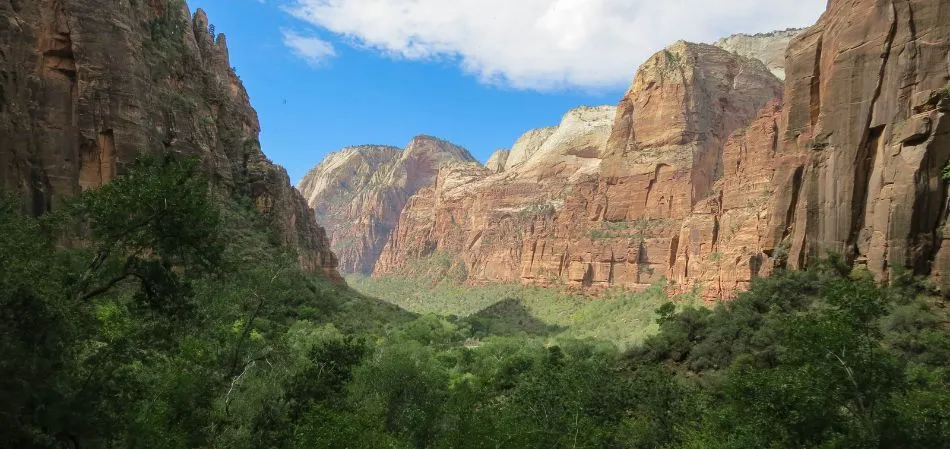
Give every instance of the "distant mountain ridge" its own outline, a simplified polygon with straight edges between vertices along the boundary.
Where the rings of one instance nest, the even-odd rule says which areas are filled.
[[[431,136],[421,135],[412,139],[404,150],[391,146],[365,145],[345,148],[330,154],[302,178],[298,187],[316,214],[317,220],[326,227],[334,253],[338,256],[340,270],[347,273],[371,273],[380,252],[405,205],[406,201],[421,188],[432,184],[442,165],[458,162],[477,163],[470,153],[462,147]]]

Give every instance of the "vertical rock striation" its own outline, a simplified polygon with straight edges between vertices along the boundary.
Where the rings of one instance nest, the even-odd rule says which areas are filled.
[[[833,0],[818,23],[792,41],[788,54],[785,114],[780,136],[782,153],[802,156],[803,163],[786,167],[778,178],[769,247],[787,248],[789,265],[797,269],[826,250],[839,252],[858,265],[866,266],[881,279],[887,279],[893,267],[906,267],[945,281],[950,255],[943,243],[947,209],[947,185],[941,174],[950,157],[950,124],[946,117],[950,104],[947,89],[950,77],[950,3],[938,0],[905,1]]]
[[[887,281],[898,267],[929,276],[939,285],[947,285],[950,268],[950,233],[945,232],[950,205],[947,174],[950,158],[950,28],[950,3],[942,0],[831,0],[819,23],[807,29],[725,38],[716,46],[678,42],[645,61],[618,107],[580,108],[567,114],[559,126],[528,132],[515,143],[506,157],[497,153],[488,169],[470,164],[444,165],[433,186],[422,188],[407,202],[375,264],[376,275],[411,274],[420,265],[452,258],[453,272],[472,282],[519,282],[596,288],[614,286],[639,288],[666,278],[677,292],[697,289],[706,300],[726,299],[776,267],[802,268],[827,251],[835,251]],[[787,75],[784,85],[773,73]]]
[[[207,16],[200,9],[192,16],[185,2],[174,0],[141,0],[117,3],[111,0],[35,0],[0,2],[0,113],[0,183],[22,193],[33,215],[55,209],[62,198],[108,182],[141,153],[178,153],[200,157],[202,167],[211,175],[215,187],[232,194],[249,196],[275,227],[285,244],[296,251],[302,268],[322,272],[337,280],[336,263],[325,235],[298,192],[291,187],[286,172],[266,159],[258,143],[259,123],[242,84],[230,66],[225,35],[211,36]]]
[[[486,167],[494,173],[496,173],[504,171],[508,159],[510,155],[510,150],[496,150],[490,157],[486,163]]]

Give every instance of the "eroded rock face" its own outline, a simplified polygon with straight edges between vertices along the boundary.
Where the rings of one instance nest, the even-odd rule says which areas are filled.
[[[690,213],[694,204],[708,195],[721,170],[720,162],[725,141],[733,132],[748,125],[766,104],[781,95],[782,85],[760,61],[745,58],[710,45],[679,42],[650,58],[639,70],[632,86],[620,103],[602,167],[603,188],[606,197],[599,212],[604,221],[616,222],[640,219],[681,219]]]
[[[788,46],[785,89],[763,64],[711,46],[678,43],[647,61],[616,111],[616,118],[596,172],[555,169],[564,159],[538,164],[534,171],[546,176],[524,176],[530,160],[558,130],[546,129],[527,134],[513,149],[504,173],[491,175],[458,168],[444,171],[438,184],[412,198],[377,270],[397,274],[403,266],[436,250],[459,255],[471,281],[519,280],[526,283],[560,283],[589,287],[620,285],[635,288],[667,277],[679,292],[697,287],[706,299],[726,298],[778,265],[801,268],[830,249],[887,280],[897,267],[906,267],[945,286],[950,270],[950,234],[946,233],[950,194],[943,172],[950,159],[950,23],[950,3],[937,0],[881,2],[870,0],[833,0],[818,24],[796,35]],[[421,217],[436,217],[430,226]]]
[[[556,129],[556,127],[548,127],[529,131],[519,138],[517,142],[512,147],[505,166],[506,170],[525,161],[533,155]]]
[[[376,265],[375,274],[404,274],[415,269],[418,261],[438,252],[457,256],[468,278],[474,281],[510,282],[521,279],[522,253],[525,239],[536,230],[541,233],[540,222],[535,224],[536,217],[544,216],[553,231],[552,218],[578,180],[595,174],[600,163],[600,154],[610,136],[615,112],[614,106],[577,108],[567,113],[558,127],[530,131],[518,140],[512,152],[524,155],[520,162],[512,165],[510,156],[505,171],[498,173],[471,163],[459,163],[444,166],[434,185],[423,189],[409,200]]]
[[[718,40],[715,45],[726,50],[746,57],[760,60],[765,63],[775,76],[783,80],[785,79],[785,56],[787,48],[792,39],[803,31],[803,29],[789,29],[785,30],[751,35],[747,34],[737,34]]]
[[[713,185],[713,194],[695,205],[691,214],[683,221],[678,237],[670,277],[681,293],[697,288],[704,299],[728,298],[738,291],[747,289],[753,278],[770,274],[779,256],[768,245],[776,172],[787,172],[787,167],[801,164],[803,160],[800,155],[784,154],[779,151],[779,127],[782,121],[781,106],[777,101],[766,106],[751,125],[734,133],[728,140],[723,150],[722,164],[723,170],[722,177]]]
[[[332,278],[340,280],[327,239],[298,192],[290,186],[286,172],[266,159],[258,143],[259,123],[243,85],[230,67],[226,37],[210,35],[208,19],[202,10],[191,16],[187,5],[159,0],[118,4],[111,0],[33,0],[0,2],[0,41],[4,42],[0,57],[0,183],[23,193],[31,214],[40,214],[56,208],[62,198],[108,182],[139,154],[172,152],[198,156],[217,187],[235,194],[247,194],[275,227],[286,245],[296,250],[301,266],[308,271],[322,271]]]
[[[411,141],[403,151],[396,147],[366,146],[347,148],[330,155],[307,174],[298,185],[308,203],[315,210],[318,221],[327,227],[332,247],[340,260],[340,269],[347,273],[371,273],[379,255],[409,198],[422,188],[433,185],[441,167],[455,162],[475,163],[474,158],[463,148],[445,141],[428,136],[418,136]]]
[[[722,152],[728,135],[745,127],[767,109],[775,114],[776,104],[765,107],[781,95],[781,84],[763,64],[708,45],[678,43],[655,56],[639,70],[635,81],[619,107],[580,108],[567,113],[559,126],[529,132],[516,143],[503,173],[497,174],[463,166],[446,167],[434,187],[421,190],[409,202],[376,267],[376,275],[398,274],[435,251],[458,255],[472,282],[560,283],[586,287],[624,286],[639,289],[674,273],[681,229],[696,203],[711,195],[722,170]]]
[[[950,160],[950,25],[936,18],[950,16],[950,4],[941,1],[889,2],[833,0],[818,24],[795,34],[787,51],[787,82],[783,87],[764,64],[712,46],[678,43],[645,62],[616,112],[616,118],[592,172],[561,158],[532,162],[559,129],[534,130],[516,143],[503,174],[485,174],[459,167],[444,171],[437,185],[412,198],[377,267],[378,274],[396,273],[436,250],[457,255],[471,281],[511,281],[591,287],[622,286],[636,288],[667,278],[679,292],[696,289],[708,300],[728,298],[777,266],[801,268],[830,249],[887,280],[899,266],[930,276],[939,285],[947,283],[950,257],[945,230],[950,198],[943,170]]]
[[[837,251],[858,265],[865,265],[881,279],[888,279],[893,267],[908,267],[921,274],[930,274],[943,284],[947,273],[948,250],[944,243],[943,228],[947,215],[947,184],[940,176],[950,157],[950,128],[946,87],[950,81],[950,12],[950,3],[941,0],[880,2],[832,0],[820,22],[793,40],[788,52],[785,117],[780,136],[782,153],[802,156],[805,162],[787,167],[779,174],[767,248],[788,248],[789,266],[800,267],[826,250]]]
[[[494,173],[498,173],[504,171],[506,163],[510,154],[510,150],[496,150],[490,157],[486,163],[486,167]]]

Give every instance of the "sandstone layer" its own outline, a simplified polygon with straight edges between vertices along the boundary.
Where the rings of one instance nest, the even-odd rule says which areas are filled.
[[[484,166],[494,173],[496,173],[504,171],[508,159],[510,155],[510,150],[497,150],[492,154]]]
[[[328,229],[332,248],[339,258],[341,271],[348,273],[371,273],[379,255],[409,198],[422,188],[433,184],[440,169],[447,164],[459,162],[475,163],[474,158],[463,148],[445,141],[427,136],[417,136],[402,150],[396,147],[378,146],[364,146],[347,148],[331,154],[304,177],[298,185],[309,205],[315,210],[318,221]]]
[[[258,139],[259,124],[244,87],[230,65],[225,35],[211,35],[207,15],[200,9],[193,17],[184,2],[161,0],[124,2],[120,5],[111,0],[32,0],[0,2],[0,117],[0,184],[21,192],[32,215],[54,210],[63,198],[108,182],[141,153],[177,153],[197,156],[217,187],[236,195],[248,195],[277,230],[284,243],[297,252],[301,266],[308,271],[322,271],[332,278],[340,280],[327,238],[299,193],[291,186],[286,172],[263,156]]]
[[[787,48],[793,38],[803,31],[802,29],[788,29],[786,30],[755,34],[736,34],[719,40],[714,44],[719,47],[746,57],[763,61],[776,77],[785,80],[785,57]]]

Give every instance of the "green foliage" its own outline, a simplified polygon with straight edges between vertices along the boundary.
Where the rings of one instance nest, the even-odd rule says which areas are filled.
[[[294,260],[276,246],[262,218],[247,205],[211,191],[193,161],[163,158],[139,160],[110,184],[78,196],[57,212],[35,219],[22,216],[16,199],[0,196],[0,392],[0,428],[4,447],[253,447],[276,434],[274,417],[303,417],[322,398],[341,396],[351,368],[363,359],[366,343],[354,334],[342,335],[336,328],[350,332],[381,331],[384,323],[398,323],[409,317],[402,312],[300,272]]]
[[[178,89],[164,88],[159,90],[160,100],[160,104],[169,108],[170,111],[180,111],[186,114],[193,114],[197,112],[197,106],[193,98],[183,94]]]
[[[883,289],[867,277],[849,278],[838,260],[833,258],[806,272],[782,272],[757,282],[749,292],[713,310],[686,309],[677,316],[663,315],[660,334],[648,340],[643,347],[630,352],[634,363],[673,363],[674,369],[718,379],[704,387],[722,398],[703,416],[702,427],[686,436],[686,447],[742,448],[751,447],[941,447],[934,441],[947,435],[947,430],[936,416],[946,417],[946,408],[933,402],[920,403],[922,391],[940,392],[948,380],[945,357],[949,354],[946,330],[939,330],[940,316],[903,284]],[[919,425],[898,426],[893,423],[919,420]],[[915,403],[916,410],[907,409],[908,401]]]
[[[74,298],[85,301],[105,292],[124,281],[135,278],[141,286],[142,299],[156,307],[177,307],[181,304],[169,304],[188,292],[190,280],[212,270],[220,263],[223,246],[219,239],[219,216],[211,207],[207,184],[197,176],[197,160],[178,160],[169,157],[161,159],[140,159],[122,176],[101,188],[81,195],[69,211],[88,226],[89,236],[98,243],[93,261],[77,282]]]
[[[468,276],[467,266],[464,261],[460,260],[450,253],[437,250],[426,256],[418,259],[407,265],[404,269],[405,277],[427,284],[435,284],[456,285],[466,280]]]
[[[654,310],[670,300],[665,293],[665,284],[658,284],[642,292],[633,292],[617,289],[602,292],[596,297],[549,288],[511,284],[463,285],[451,282],[433,283],[424,279],[389,277],[375,278],[351,275],[347,280],[354,289],[369,296],[380,298],[415,313],[460,317],[472,330],[471,338],[480,338],[491,335],[519,335],[552,336],[571,338],[591,338],[611,342],[621,347],[630,347],[659,330],[654,321]]]
[[[164,158],[139,161],[108,186],[81,195],[66,207],[38,219],[23,217],[16,198],[0,197],[0,431],[3,447],[270,448],[641,448],[941,448],[950,438],[950,342],[946,309],[931,287],[908,273],[892,273],[892,286],[878,286],[869,275],[832,256],[804,272],[782,271],[754,282],[750,292],[709,309],[683,297],[669,301],[662,283],[640,293],[608,291],[595,298],[528,286],[463,286],[450,282],[355,278],[354,285],[425,314],[417,316],[301,272],[248,201],[212,190],[191,161]],[[448,258],[437,270],[441,280],[453,264]]]
[[[662,50],[665,57],[665,64],[663,68],[664,72],[671,72],[677,70],[681,67],[682,63],[682,55],[672,52],[668,50]]]
[[[543,203],[532,204],[519,211],[519,221],[533,220],[535,217],[550,218],[556,214],[557,210],[556,206],[550,203],[545,202]]]

